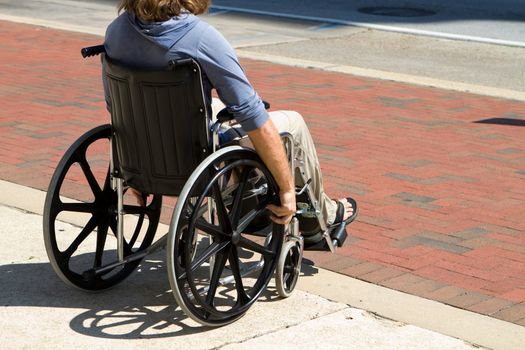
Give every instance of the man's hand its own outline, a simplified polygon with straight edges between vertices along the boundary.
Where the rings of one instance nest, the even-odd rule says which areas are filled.
[[[290,222],[294,215],[296,211],[296,202],[295,191],[281,191],[279,196],[281,204],[282,205],[278,206],[271,204],[266,207],[272,212],[271,218],[275,223],[279,224],[286,225]]]

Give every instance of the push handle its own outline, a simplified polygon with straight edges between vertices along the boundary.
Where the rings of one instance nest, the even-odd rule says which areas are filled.
[[[95,45],[97,46],[86,47],[81,49],[81,55],[85,58],[93,56],[98,55],[105,52],[105,50],[104,45]]]

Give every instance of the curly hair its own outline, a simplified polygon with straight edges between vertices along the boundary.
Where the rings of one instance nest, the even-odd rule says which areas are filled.
[[[177,16],[184,10],[188,11],[196,15],[206,12],[210,4],[211,0],[120,0],[118,8],[119,12],[124,10],[135,15],[145,21],[156,22],[166,21],[172,17]]]

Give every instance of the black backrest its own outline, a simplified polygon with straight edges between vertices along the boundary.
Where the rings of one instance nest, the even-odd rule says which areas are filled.
[[[123,178],[127,184],[143,192],[168,195],[178,195],[191,173],[210,152],[210,141],[208,120],[202,87],[202,81],[200,67],[194,60],[190,59],[174,62],[165,70],[140,70],[123,67],[112,62],[105,56],[103,60],[111,103],[111,115],[113,130],[114,163],[116,175]]]

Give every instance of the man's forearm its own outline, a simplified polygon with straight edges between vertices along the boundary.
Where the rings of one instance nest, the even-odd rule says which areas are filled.
[[[269,119],[263,126],[255,130],[248,132],[248,134],[257,152],[274,177],[279,187],[281,192],[287,192],[294,191],[294,180],[292,177],[285,151],[281,138],[276,128],[271,119]]]

